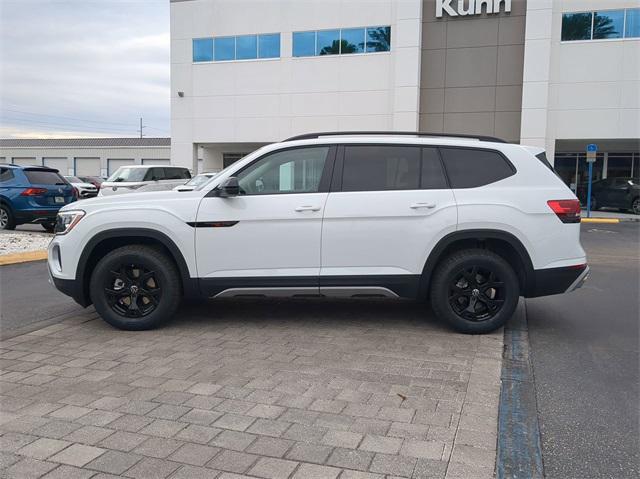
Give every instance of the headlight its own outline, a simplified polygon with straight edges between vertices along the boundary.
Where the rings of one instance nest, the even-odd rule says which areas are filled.
[[[57,216],[56,223],[54,230],[54,233],[58,235],[63,235],[67,233],[74,228],[77,223],[85,216],[85,211],[81,210],[69,210],[67,211],[59,212]]]

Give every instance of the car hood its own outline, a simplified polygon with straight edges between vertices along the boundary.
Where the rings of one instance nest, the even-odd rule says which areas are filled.
[[[143,206],[169,204],[177,199],[196,198],[204,196],[205,192],[197,191],[181,192],[170,190],[164,191],[140,192],[135,194],[104,196],[100,196],[89,199],[84,199],[79,203],[74,203],[62,208],[62,211],[69,210],[81,209],[87,212],[100,209],[111,207],[115,208]]]
[[[91,189],[96,188],[95,185],[88,183],[71,183],[72,185],[77,187]]]

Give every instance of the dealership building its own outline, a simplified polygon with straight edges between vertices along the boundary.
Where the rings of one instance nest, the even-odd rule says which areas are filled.
[[[599,149],[594,170],[595,179],[614,176],[640,177],[640,8],[636,0],[171,0],[171,163],[215,172],[264,144],[307,132],[358,130],[392,130],[493,135],[511,142],[542,146],[564,180],[571,185],[583,183],[586,169],[586,144],[596,143]]]

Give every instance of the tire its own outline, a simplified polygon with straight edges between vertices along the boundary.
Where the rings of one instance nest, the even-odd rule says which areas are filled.
[[[45,223],[41,223],[41,224],[45,231],[49,233],[53,233],[55,228],[55,223],[51,222],[47,222]]]
[[[431,304],[434,312],[439,319],[443,320],[460,333],[479,334],[491,332],[503,326],[512,315],[518,303],[520,292],[519,280],[513,269],[506,260],[491,251],[480,249],[470,249],[456,252],[442,262],[437,268],[434,274],[430,292]]]
[[[141,245],[132,245],[119,248],[109,253],[100,260],[93,271],[90,281],[90,296],[96,310],[106,322],[119,329],[135,331],[155,328],[173,316],[177,310],[182,297],[181,279],[173,261],[162,252],[152,247]]]
[[[16,226],[14,217],[9,207],[4,204],[0,204],[0,230],[14,230]]]
[[[589,208],[593,211],[596,211],[600,209],[601,207],[599,202],[595,196],[596,195],[592,195],[591,200],[591,208]]]
[[[630,212],[637,215],[640,215],[640,197],[637,197],[633,199],[631,203]]]

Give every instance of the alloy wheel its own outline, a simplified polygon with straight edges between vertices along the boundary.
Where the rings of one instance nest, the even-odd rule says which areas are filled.
[[[146,316],[155,310],[160,301],[162,291],[155,272],[140,265],[128,264],[121,265],[119,269],[110,271],[104,289],[108,304],[112,310],[121,316],[129,318],[140,318]]]
[[[505,285],[495,273],[487,268],[475,266],[462,269],[454,275],[449,287],[448,301],[455,313],[462,318],[474,322],[484,321],[492,318],[501,310],[505,299]]]
[[[0,208],[0,229],[5,229],[7,226],[9,222],[9,217],[8,213],[4,208]]]

